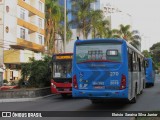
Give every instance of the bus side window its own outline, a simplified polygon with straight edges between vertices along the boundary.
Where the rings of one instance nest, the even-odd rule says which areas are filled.
[[[132,58],[133,67],[133,71],[136,71],[137,70],[136,66],[137,68],[136,63],[136,57],[134,51],[132,54],[133,60]]]
[[[149,61],[147,60],[145,60],[145,66],[146,68],[149,67]]]
[[[141,71],[141,61],[139,57],[138,59],[138,66],[140,73]]]
[[[145,74],[146,74],[146,70],[145,61],[144,59],[142,64],[144,69]]]
[[[132,54],[128,53],[128,67],[129,71],[133,72],[131,71],[133,71],[133,61],[132,63],[133,59],[132,61],[133,57],[132,59]]]

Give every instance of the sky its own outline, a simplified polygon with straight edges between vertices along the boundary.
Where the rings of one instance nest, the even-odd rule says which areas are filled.
[[[132,17],[133,29],[135,29],[139,30],[139,31],[142,36],[142,50],[147,49],[148,51],[150,47],[154,44],[158,42],[160,42],[160,0],[110,0],[114,6],[116,6],[121,10],[126,13],[130,14]]]

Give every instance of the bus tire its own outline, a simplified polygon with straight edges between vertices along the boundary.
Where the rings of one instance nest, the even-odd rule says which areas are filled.
[[[66,94],[61,94],[61,95],[63,98],[67,98],[69,96]]]
[[[146,87],[146,83],[144,81],[143,85],[143,89],[147,88]]]
[[[99,100],[91,99],[92,104],[97,104],[101,103]]]

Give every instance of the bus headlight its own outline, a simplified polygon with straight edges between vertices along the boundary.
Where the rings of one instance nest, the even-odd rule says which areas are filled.
[[[53,84],[55,83],[51,83],[51,87],[52,85],[55,89],[57,87]]]

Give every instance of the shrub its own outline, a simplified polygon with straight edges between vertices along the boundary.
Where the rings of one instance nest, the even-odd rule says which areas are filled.
[[[32,62],[28,63],[22,64],[21,71],[22,77],[19,82],[19,86],[21,86],[21,87],[25,85],[27,87],[36,87],[36,88],[49,86],[50,84],[50,79],[51,73],[49,69],[49,65],[51,58],[51,57],[46,56],[41,60],[35,60],[33,57],[30,61]],[[26,84],[23,83],[28,83]]]
[[[5,79],[4,78],[3,83],[7,83],[9,82]]]

